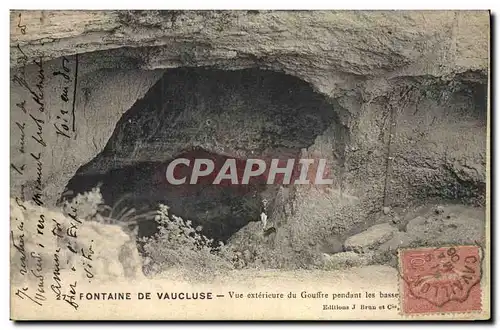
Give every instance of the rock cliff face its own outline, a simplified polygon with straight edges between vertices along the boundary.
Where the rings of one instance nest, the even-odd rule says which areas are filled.
[[[235,231],[251,220],[258,221],[261,210],[261,198],[259,194],[267,188],[264,182],[224,187],[210,182],[179,186],[170,184],[165,177],[167,163],[176,158],[188,158],[192,163],[196,159],[214,159],[217,165],[214,173],[221,169],[225,159],[265,159],[269,165],[272,159],[298,158],[302,150],[314,144],[316,138],[329,128],[336,143],[330,146],[326,156],[336,162],[327,165],[341,164],[344,150],[347,130],[340,124],[335,107],[322,95],[314,92],[308,84],[294,77],[269,71],[252,69],[229,71],[190,68],[170,70],[138,101],[122,117],[118,122],[112,136],[101,153],[78,171],[67,188],[75,193],[89,190],[100,182],[104,183],[102,190],[106,201],[112,206],[125,194],[131,194],[128,203],[139,205],[145,202],[149,205],[159,202],[168,203],[174,213],[205,226],[211,236],[226,240]],[[230,230],[219,229],[224,223]],[[118,170],[126,167],[130,170]]]
[[[170,11],[36,12],[11,12],[11,72],[36,83],[40,70],[31,61],[44,58],[45,143],[50,146],[41,154],[44,166],[43,193],[48,204],[55,204],[67,186],[74,191],[79,177],[89,184],[100,180],[106,182],[106,175],[127,166],[142,168],[145,162],[166,161],[195,146],[215,155],[248,158],[252,155],[290,153],[301,156],[318,155],[327,159],[335,179],[334,185],[325,191],[304,187],[274,194],[270,222],[278,231],[263,244],[275,244],[275,249],[284,255],[299,255],[314,241],[325,241],[368,223],[384,207],[398,207],[431,199],[448,200],[484,206],[486,183],[486,148],[489,33],[489,16],[487,12],[400,12],[232,11],[222,12]],[[72,75],[78,69],[74,100],[75,128],[70,138],[62,137],[54,127],[61,108],[61,77],[55,74],[65,62],[70,64]],[[11,92],[11,161],[15,164],[27,163],[30,154],[18,153],[20,134],[17,124],[32,120],[16,106],[24,100],[27,90],[14,81]],[[11,193],[31,199],[30,183],[37,179],[36,167],[27,166],[22,175],[13,171]],[[232,233],[258,214],[258,197],[252,196],[247,217],[233,226]],[[36,133],[36,127],[27,124],[24,133],[27,138]],[[137,187],[148,188],[139,175],[131,179]],[[196,218],[202,210],[201,206],[188,215]],[[29,139],[27,149],[36,144]],[[228,210],[227,220],[234,214]],[[116,192],[110,188],[109,197]]]

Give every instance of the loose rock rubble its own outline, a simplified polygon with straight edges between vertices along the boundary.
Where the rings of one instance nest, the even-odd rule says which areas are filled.
[[[388,219],[386,215],[381,218],[388,222],[375,225],[346,239],[343,246],[345,251],[333,254],[323,253],[324,268],[328,270],[340,269],[348,267],[358,267],[376,263],[387,264],[393,267],[398,267],[397,254],[399,249],[415,247],[435,247],[447,245],[470,244],[484,244],[484,238],[485,218],[484,209],[458,205],[439,205],[435,207],[420,209],[413,215],[393,215],[397,220]],[[402,231],[395,227],[395,223],[401,223],[403,218],[408,219]]]
[[[378,251],[384,252],[387,251],[397,251],[398,248],[405,248],[411,245],[415,240],[415,238],[411,235],[405,232],[403,232],[397,231],[399,232],[395,232],[393,236],[387,241],[379,246]]]
[[[324,269],[327,270],[346,269],[344,268],[365,266],[371,263],[373,257],[373,253],[365,253],[359,254],[352,251],[342,252],[332,255],[324,254]]]

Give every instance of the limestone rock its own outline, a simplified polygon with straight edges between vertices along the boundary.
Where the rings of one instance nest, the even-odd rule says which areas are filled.
[[[484,209],[459,206],[449,206],[443,208],[443,214],[437,215],[431,211],[429,215],[419,216],[409,221],[406,228],[407,233],[423,245],[428,246],[438,246],[444,244],[471,244],[484,241],[485,219]]]
[[[253,221],[248,223],[245,227],[242,228],[237,232],[229,239],[228,244],[235,246],[249,246],[262,245],[265,241],[264,232],[261,223],[256,221]]]
[[[369,265],[373,257],[372,253],[367,253],[359,254],[352,251],[347,252],[342,252],[331,255],[323,254],[323,262],[324,260],[323,268],[326,270],[332,270],[343,269],[351,267],[357,267]]]
[[[350,237],[345,241],[344,245],[345,251],[366,252],[385,242],[390,239],[397,230],[396,228],[387,223],[376,225],[371,227],[365,231]]]
[[[47,172],[44,190],[51,202],[58,199],[68,181],[80,167],[102,152],[121,116],[154,85],[167,69],[182,67],[207,67],[232,71],[251,67],[290,74],[310,84],[314,90],[332,99],[340,120],[348,127],[357,127],[362,134],[352,132],[351,139],[356,151],[345,161],[349,168],[369,169],[352,175],[362,177],[362,192],[372,198],[380,198],[380,176],[385,162],[379,157],[385,153],[385,145],[375,145],[379,131],[377,113],[383,113],[374,100],[404,91],[392,91],[393,87],[414,81],[413,77],[429,77],[423,84],[442,94],[433,84],[434,79],[455,85],[469,81],[483,86],[486,91],[489,54],[489,13],[485,11],[384,12],[380,11],[43,11],[12,11],[10,15],[11,69],[17,69],[36,58],[43,57],[46,73],[58,70],[62,56],[71,57],[78,52],[80,63],[75,113],[80,114],[76,129],[79,137],[67,145],[58,144],[56,133],[45,137],[52,150],[43,161],[54,165]],[[398,183],[391,187],[397,196],[413,196],[409,190],[428,191],[438,181],[443,183],[438,188],[449,186],[457,178],[484,186],[485,150],[477,132],[484,132],[485,123],[470,123],[470,130],[456,130],[453,125],[448,133],[455,132],[464,138],[444,138],[442,128],[433,130],[435,135],[414,146],[412,141],[428,128],[428,114],[422,110],[420,124],[416,122],[413,110],[407,124],[408,141],[395,153],[394,179]],[[397,163],[406,158],[410,164],[441,164],[444,151],[431,145],[453,152],[445,173],[421,166],[407,174],[408,165]],[[19,86],[12,86],[11,131],[16,130],[15,122],[20,120],[14,106],[23,100]],[[58,94],[46,93],[46,109],[59,109]],[[46,74],[46,90],[59,89],[58,78]],[[19,190],[25,178],[35,179],[36,173],[31,172],[22,179],[13,179],[14,192]],[[147,119],[137,131],[153,129],[157,122]],[[400,140],[402,122],[398,124],[398,133],[394,142],[395,148],[404,141]],[[26,72],[28,78],[36,77],[36,70],[28,66]],[[435,105],[425,104],[420,109],[429,108],[436,115]],[[443,124],[449,119],[449,111],[443,111]],[[153,146],[147,146],[153,150],[148,155],[162,154]],[[351,189],[351,196],[362,197],[355,189]],[[226,148],[235,146],[233,142],[222,144]],[[469,147],[464,151],[463,142],[469,140]],[[196,144],[208,142],[200,137]],[[27,27],[25,31],[20,29],[18,23]],[[409,102],[408,110],[414,108],[413,102]],[[367,157],[366,151],[373,152],[373,156]],[[16,152],[10,156],[16,161]],[[473,109],[474,114],[484,112]],[[470,104],[461,99],[460,104]],[[418,98],[429,101],[429,97]]]
[[[87,267],[93,276],[91,280],[102,281],[113,281],[120,278],[137,279],[142,277],[142,261],[137,249],[135,239],[127,234],[120,226],[88,221],[83,221],[80,225],[62,213],[26,203],[22,205],[27,209],[23,209],[11,199],[11,209],[12,241],[17,246],[21,246],[20,241],[22,235],[28,269],[34,269],[36,261],[33,256],[36,255],[40,257],[44,266],[42,273],[48,278],[52,278],[55,267],[55,254],[57,254],[61,277],[65,282],[71,279],[80,280],[89,280],[82,266],[84,261],[92,267]],[[11,269],[13,283],[29,282],[34,280],[32,276],[22,276],[21,268],[23,262],[17,262],[22,256],[22,252],[18,249],[12,248],[11,253],[12,262]],[[41,215],[45,216],[45,231],[43,235],[37,234],[37,222]],[[76,238],[67,237],[67,230],[76,233]],[[84,254],[91,257],[91,261],[82,259]],[[21,222],[25,224],[22,231],[18,230]],[[69,245],[76,253],[71,251],[68,247]],[[75,267],[76,271],[72,271],[71,267]],[[77,227],[71,227],[74,223]]]
[[[438,213],[438,215],[443,213],[444,211],[444,207],[440,205],[439,205],[434,209],[436,210],[434,210],[437,215]]]
[[[30,59],[42,55],[48,59],[79,53],[100,51],[126,47],[130,51],[116,50],[129,61],[137,60],[146,69],[186,66],[198,66],[219,65],[237,67],[248,66],[261,59],[287,71],[296,70],[298,75],[307,75],[322,89],[326,86],[330,71],[347,72],[359,75],[375,75],[398,67],[401,75],[443,74],[459,70],[487,70],[489,49],[488,47],[489,15],[487,11],[448,11],[422,12],[402,11],[396,12],[376,11],[168,11],[22,11],[22,23],[28,27],[24,33],[17,27],[19,11],[11,11],[11,65],[15,66],[24,53]],[[23,54],[15,50],[18,43],[23,49]],[[138,47],[146,48],[147,55],[142,54]],[[453,51],[453,57],[446,56]],[[281,59],[274,59],[278,53]]]
[[[399,231],[394,233],[392,237],[389,240],[382,244],[378,247],[378,251],[384,252],[389,251],[395,251],[399,248],[404,248],[410,246],[410,245],[415,239],[414,237],[405,232],[401,232]]]
[[[320,247],[321,252],[331,254],[338,253],[343,251],[343,245],[341,241],[336,237],[328,237],[325,241],[321,243],[319,249]]]
[[[96,162],[100,171],[107,171],[119,159],[131,160],[133,155],[143,162],[158,156],[160,161],[174,157],[182,147],[200,146],[212,153],[234,155],[237,151],[246,157],[254,157],[260,146],[268,146],[270,120],[254,122],[253,117],[277,119],[277,112],[291,117],[285,124],[271,127],[289,146],[322,150],[322,156],[333,157],[328,162],[343,185],[339,192],[312,196],[315,190],[308,191],[307,196],[284,208],[287,215],[278,231],[279,252],[265,248],[289,262],[294,255],[285,250],[290,247],[295,252],[307,249],[311,238],[320,240],[321,233],[340,235],[355,228],[367,215],[380,211],[381,199],[385,197],[386,163],[385,123],[387,118],[387,100],[393,100],[399,109],[391,149],[393,166],[388,193],[393,207],[423,200],[429,196],[465,201],[484,198],[486,183],[486,101],[488,76],[490,19],[487,11],[384,12],[320,11],[59,11],[55,12],[23,11],[20,24],[28,26],[24,34],[19,27],[19,11],[11,11],[11,72],[20,71],[25,63],[43,56],[46,73],[60,69],[62,56],[66,56],[74,65],[77,52],[80,65],[75,104],[77,138],[60,144],[55,130],[46,130],[47,151],[43,156],[46,167],[44,187],[47,203],[57,200],[79,168],[90,168],[89,161],[107,153],[109,162]],[[266,88],[259,94],[246,86],[243,94],[233,92],[240,84],[229,83],[230,88],[214,93],[207,87],[223,85],[200,82],[199,89],[178,87],[181,96],[170,99],[173,107],[199,100],[197,105],[170,120],[142,100],[165,73],[169,81],[176,72],[200,70],[200,66],[228,72],[251,68],[290,75],[308,84],[316,94],[327,97],[330,106],[320,127],[302,110],[290,112],[274,108],[297,97],[296,89]],[[23,112],[15,107],[26,97],[21,85],[11,84],[11,150],[15,150],[20,133],[15,123],[25,120]],[[60,90],[59,77],[46,74],[46,109],[60,109],[60,95],[48,92]],[[13,176],[10,194],[18,194],[26,183],[36,179],[36,168],[32,167],[22,176]],[[260,227],[234,239],[251,246],[251,253],[263,251],[261,237],[252,237]],[[315,133],[314,140],[296,142],[297,130],[290,125]],[[25,74],[29,82],[36,82],[37,68],[28,64]],[[215,210],[233,220],[229,209],[214,199]],[[11,151],[11,162],[22,165],[25,157]],[[115,143],[128,151],[120,156],[112,151]],[[48,112],[42,120],[52,123],[56,113]],[[140,188],[150,188],[151,182],[133,181]],[[467,229],[467,220],[460,221],[449,225]],[[264,105],[262,94],[278,95]],[[250,110],[238,112],[234,105],[245,105]],[[230,111],[215,112],[228,103]],[[206,90],[213,98],[199,98]],[[132,137],[128,142],[112,135]],[[286,87],[279,76],[275,85]],[[198,90],[194,95],[187,95],[184,90]],[[181,129],[169,129],[175,121]],[[169,143],[163,133],[172,133]],[[192,203],[180,203],[193,210]],[[186,124],[176,121],[187,117]],[[423,240],[427,235],[416,231]],[[128,164],[117,164],[121,169]]]

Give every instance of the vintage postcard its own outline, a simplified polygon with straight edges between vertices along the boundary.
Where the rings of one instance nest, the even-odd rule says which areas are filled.
[[[490,13],[486,11],[380,11],[166,10],[48,11],[10,10],[10,314],[12,320],[482,320],[490,319],[490,163],[489,140],[490,114]]]

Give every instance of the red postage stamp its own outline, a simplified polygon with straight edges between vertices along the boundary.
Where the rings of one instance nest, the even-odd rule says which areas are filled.
[[[402,314],[438,313],[449,312],[472,312],[481,310],[481,292],[480,281],[482,273],[481,262],[481,249],[477,246],[456,246],[452,247],[408,249],[400,251],[399,256],[400,260]]]

